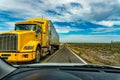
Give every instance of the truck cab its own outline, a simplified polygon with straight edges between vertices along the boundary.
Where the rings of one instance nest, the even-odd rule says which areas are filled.
[[[15,23],[15,27],[14,31],[11,31],[3,33],[0,34],[0,57],[4,59],[9,62],[26,62],[30,61],[39,62],[41,58],[41,57],[45,56],[50,53],[56,49],[58,49],[59,43],[59,37],[51,21],[46,19],[40,18],[33,18],[28,20],[27,20],[23,22],[19,22]]]

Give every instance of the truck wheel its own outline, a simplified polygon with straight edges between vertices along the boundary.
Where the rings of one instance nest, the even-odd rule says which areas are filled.
[[[51,55],[52,54],[51,50],[48,50],[48,55]]]
[[[39,63],[40,61],[40,48],[38,46],[36,50],[35,62],[35,63]]]
[[[53,47],[52,45],[49,51],[49,55],[50,55],[54,52]]]

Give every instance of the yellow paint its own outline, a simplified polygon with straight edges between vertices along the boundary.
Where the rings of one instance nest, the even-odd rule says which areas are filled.
[[[46,46],[46,47],[50,45],[49,42],[49,35],[48,35],[49,33],[48,28],[49,30],[48,23],[49,25],[49,20],[48,20],[41,18],[33,18],[31,19],[30,19],[24,22],[18,22],[15,24],[36,24],[36,26],[41,28],[41,31],[38,38],[36,38],[36,31],[29,31],[21,30],[13,31],[2,33],[0,34],[17,34],[18,36],[18,51],[16,52],[0,52],[0,58],[1,57],[2,57],[1,55],[4,54],[10,54],[10,56],[6,60],[10,62],[18,62],[31,61],[35,59],[35,52],[38,44],[42,47]],[[26,46],[33,46],[33,49],[29,50],[26,50],[24,47]],[[28,56],[28,58],[26,58],[25,59],[24,54],[27,54]],[[43,22],[45,24],[40,24],[39,22]]]
[[[6,59],[6,61],[13,62],[20,62],[31,61],[35,59],[35,52],[29,52],[25,53],[1,53],[0,55],[2,58],[2,54],[9,54],[11,55],[7,58],[9,59]],[[28,56],[28,58],[25,58],[24,55],[27,54]]]

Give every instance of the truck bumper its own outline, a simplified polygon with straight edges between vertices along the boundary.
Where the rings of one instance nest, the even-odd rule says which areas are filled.
[[[0,57],[4,59],[9,62],[26,62],[31,61],[35,59],[35,52],[30,52],[28,53],[0,53]]]

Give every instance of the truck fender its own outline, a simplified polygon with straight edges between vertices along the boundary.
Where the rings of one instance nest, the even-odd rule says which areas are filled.
[[[39,41],[30,41],[26,44],[25,44],[23,48],[26,46],[33,46],[33,47],[32,51],[36,51],[37,47],[39,46],[41,48]]]

